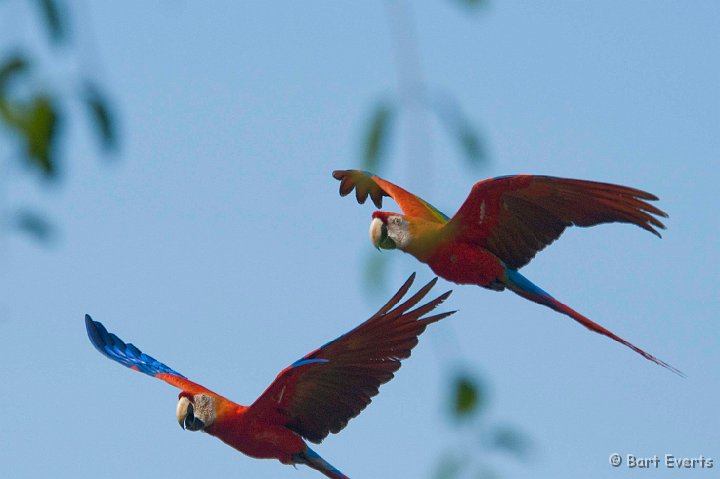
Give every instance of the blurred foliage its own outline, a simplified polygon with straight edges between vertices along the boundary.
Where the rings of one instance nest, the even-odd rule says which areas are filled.
[[[67,33],[64,21],[65,17],[65,8],[59,0],[36,0],[40,12],[46,25],[46,28],[52,41],[59,43],[65,40]]]
[[[414,115],[423,111],[427,114],[435,116],[458,145],[469,166],[476,167],[488,158],[482,137],[459,106],[459,102],[449,92],[433,92],[423,78],[419,51],[412,19],[411,2],[393,2],[394,8],[389,9],[391,30],[397,50],[395,56],[397,60],[396,68],[399,80],[399,91],[391,101],[385,100],[377,102],[366,126],[363,140],[362,159],[363,168],[377,174],[386,162],[385,147],[390,135],[390,128],[393,118],[406,111]],[[488,5],[486,0],[453,0],[459,5],[469,10]],[[417,163],[419,158],[414,158],[410,160]]]
[[[480,166],[481,163],[489,159],[484,142],[481,138],[479,131],[473,126],[455,99],[448,92],[438,96],[433,104],[433,110],[450,135],[455,138],[467,163],[472,167]]]
[[[456,4],[468,9],[473,9],[485,7],[489,5],[489,0],[454,0]]]
[[[459,441],[457,445],[440,457],[432,478],[439,479],[482,478],[487,479],[503,477],[492,464],[495,453],[500,452],[508,453],[518,460],[526,459],[531,452],[532,442],[522,431],[509,425],[494,425],[488,418],[489,395],[487,389],[477,375],[464,369],[451,375],[450,393],[448,397],[448,409],[457,430]]]
[[[479,131],[469,120],[452,96],[445,93],[433,102],[423,98],[417,98],[417,103],[423,105],[428,113],[433,114],[445,128],[448,133],[456,142],[466,162],[470,167],[475,168],[488,160],[487,149]],[[362,150],[362,168],[377,174],[387,162],[387,144],[390,140],[394,118],[402,107],[403,103],[384,100],[377,102],[366,124]]]
[[[7,82],[12,78],[12,76],[25,70],[28,68],[27,62],[23,56],[18,54],[9,55],[7,60],[0,67],[0,93],[2,93],[6,87]]]
[[[21,232],[26,234],[37,241],[43,243],[47,243],[54,239],[56,232],[55,227],[42,215],[36,212],[28,210],[18,210],[13,220],[14,226]]]
[[[25,106],[21,105],[17,111],[18,125],[26,144],[25,153],[27,161],[41,170],[44,175],[51,177],[55,175],[57,162],[55,155],[55,145],[57,136],[58,114],[53,98],[44,93],[39,93]]]
[[[483,390],[478,384],[476,380],[471,376],[467,374],[461,374],[454,380],[453,391],[453,397],[451,401],[452,412],[457,418],[461,419],[467,416],[470,416],[479,411],[484,404],[485,397],[482,395]]]
[[[11,156],[27,167],[29,171],[39,173],[40,177],[52,180],[57,179],[60,171],[61,155],[59,144],[65,123],[72,119],[70,113],[73,103],[79,103],[85,106],[96,139],[104,152],[111,152],[117,147],[118,141],[116,121],[111,104],[96,82],[87,79],[77,82],[78,86],[68,92],[65,86],[69,81],[44,65],[33,62],[31,58],[42,58],[43,54],[31,56],[26,49],[19,45],[0,45],[0,141],[5,140],[10,146]],[[36,0],[35,5],[52,44],[58,44],[66,41],[69,35],[67,7],[62,0]],[[14,214],[15,219],[5,223],[39,240],[47,242],[53,237],[51,223],[36,212],[21,211]]]
[[[376,105],[368,123],[367,132],[365,136],[364,145],[363,164],[365,169],[369,171],[375,171],[384,157],[394,111],[394,106],[385,100]]]
[[[0,64],[0,120],[5,123],[9,130],[21,138],[23,144],[22,153],[26,163],[39,169],[45,176],[54,176],[55,170],[54,148],[59,117],[55,100],[50,94],[41,91],[33,93],[29,98],[25,98],[21,95],[11,95],[12,84],[25,81],[29,72],[29,61],[23,56],[16,53]]]
[[[35,169],[48,178],[54,178],[58,170],[58,155],[56,149],[59,126],[67,108],[66,103],[73,99],[43,90],[37,90],[28,94],[28,90],[32,90],[34,81],[29,60],[24,56],[15,53],[0,62],[0,125],[3,124],[11,137],[19,138],[23,145],[18,155],[23,162]],[[117,128],[109,101],[94,83],[86,81],[81,93],[80,100],[86,107],[98,141],[104,151],[113,151],[117,145]]]
[[[496,426],[492,432],[490,439],[489,445],[495,448],[509,453],[519,459],[524,459],[528,457],[532,449],[532,444],[529,438],[519,430],[509,425]]]
[[[114,150],[117,146],[117,139],[116,124],[113,113],[108,100],[96,85],[89,82],[85,84],[83,99],[88,112],[90,120],[96,131],[97,136],[103,148],[107,151]]]
[[[464,469],[467,465],[467,462],[455,454],[448,453],[440,458],[438,466],[434,475],[435,479],[452,479],[457,477],[462,474]]]
[[[475,131],[467,125],[463,125],[458,131],[459,141],[464,151],[466,157],[469,161],[474,162],[484,159],[485,155],[483,144],[481,142],[479,137]]]

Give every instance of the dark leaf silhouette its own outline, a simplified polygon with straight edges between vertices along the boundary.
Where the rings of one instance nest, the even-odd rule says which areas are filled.
[[[444,94],[439,97],[437,101],[433,103],[434,109],[438,117],[451,136],[455,137],[466,160],[473,167],[477,166],[482,162],[487,160],[487,153],[482,138],[475,128],[466,117],[457,103],[450,95]]]
[[[54,239],[55,233],[55,227],[51,224],[47,218],[36,212],[24,209],[17,212],[14,219],[14,226],[20,231],[40,242],[46,243]]]
[[[467,468],[468,463],[464,459],[457,456],[457,454],[446,454],[441,458],[434,476],[435,479],[453,479],[458,477],[462,474],[463,470]]]
[[[54,153],[58,119],[57,111],[50,96],[45,94],[38,94],[22,114],[21,121],[21,126],[26,142],[26,158],[29,163],[39,168],[46,177],[53,177],[56,173],[57,166],[55,162]]]
[[[478,381],[466,374],[462,374],[456,377],[453,387],[452,408],[452,414],[458,418],[464,418],[469,417],[478,412],[484,404],[484,395]]]
[[[71,102],[66,86],[67,80],[51,68],[45,68],[46,62],[41,62],[37,65],[31,59],[40,47],[33,42],[21,48],[4,52],[0,62],[0,129],[11,142],[16,156],[32,170],[39,172],[44,178],[57,179],[60,154],[59,144],[65,119],[65,109]],[[115,148],[118,141],[116,122],[108,100],[96,85],[87,82],[80,85],[81,99],[88,112],[104,151]],[[66,40],[70,32],[66,0],[35,0],[34,12],[45,27],[51,42],[57,44]],[[23,210],[12,214],[5,225],[46,243],[54,234],[55,228],[43,215]],[[71,81],[74,90],[76,81]],[[44,56],[41,49],[40,58]]]
[[[10,56],[0,67],[0,120],[4,121],[8,126],[17,129],[21,129],[21,119],[18,112],[19,108],[14,104],[8,93],[8,83],[15,77],[28,69],[29,64],[25,57],[18,54]]]
[[[370,120],[364,142],[363,161],[364,170],[372,171],[377,171],[386,149],[386,145],[394,111],[394,107],[389,102],[380,102],[375,108]]]
[[[525,436],[522,432],[510,426],[501,426],[494,429],[491,440],[491,446],[503,450],[512,454],[518,458],[522,459],[527,457],[532,446],[529,438]]]
[[[42,15],[51,38],[54,42],[59,43],[65,39],[66,35],[62,3],[58,0],[37,0],[38,7]]]
[[[84,91],[84,101],[91,121],[96,131],[99,140],[102,146],[106,150],[114,150],[117,145],[117,138],[116,123],[107,99],[95,85],[90,83],[86,83]]]
[[[8,81],[15,75],[27,70],[29,66],[28,60],[23,56],[19,54],[14,54],[7,59],[0,67],[0,96],[3,96],[4,90]]]
[[[485,159],[485,154],[483,146],[478,135],[469,124],[463,123],[458,128],[457,135],[465,156],[470,163],[474,164]]]

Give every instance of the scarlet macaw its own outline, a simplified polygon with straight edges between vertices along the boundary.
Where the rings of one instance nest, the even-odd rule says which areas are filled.
[[[104,355],[130,368],[158,378],[182,390],[176,409],[177,420],[183,429],[206,432],[248,456],[256,458],[274,458],[285,464],[305,464],[332,479],[348,478],[308,447],[303,438],[318,444],[329,434],[340,431],[371,402],[371,398],[377,394],[379,386],[391,380],[401,365],[400,361],[408,357],[426,326],[455,313],[449,312],[425,316],[449,296],[450,291],[410,311],[431,289],[436,282],[436,277],[401,305],[397,305],[409,290],[414,280],[414,273],[393,297],[372,317],[354,329],[305,356],[284,369],[252,405],[248,407],[237,404],[188,379],[166,365],[143,353],[134,345],[125,343],[88,315],[85,319],[88,336],[95,347]]]
[[[376,211],[372,215],[369,238],[377,249],[398,249],[429,265],[433,272],[446,280],[461,284],[472,284],[499,291],[507,288],[522,297],[567,315],[589,329],[621,343],[650,360],[682,376],[680,371],[623,339],[557,300],[520,274],[518,270],[529,262],[538,252],[558,238],[566,228],[573,225],[587,227],[603,223],[617,222],[632,223],[660,237],[658,230],[666,227],[654,216],[667,217],[666,213],[647,202],[659,199],[647,192],[619,185],[546,176],[517,175],[489,179],[476,183],[460,209],[450,218],[422,199],[394,184],[368,172],[357,170],[335,170],[332,176],[340,181],[340,195],[345,196],[354,190],[359,203],[364,203],[369,195],[377,208],[382,208],[382,196],[389,196],[399,205],[404,214]]]

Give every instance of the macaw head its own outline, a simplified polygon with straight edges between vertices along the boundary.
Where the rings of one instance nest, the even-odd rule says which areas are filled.
[[[370,238],[373,246],[379,249],[396,249],[405,250],[411,241],[410,225],[407,219],[401,214],[384,212],[377,211],[373,213],[373,218],[370,225]]]
[[[185,392],[180,394],[176,410],[176,417],[181,427],[190,431],[201,431],[210,426],[214,423],[216,417],[215,408],[215,398],[210,395],[202,393],[193,395]]]

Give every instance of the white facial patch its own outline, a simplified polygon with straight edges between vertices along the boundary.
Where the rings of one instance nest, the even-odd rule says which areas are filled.
[[[194,397],[194,411],[195,417],[201,420],[205,425],[207,427],[213,424],[215,420],[215,415],[214,398],[205,394],[196,394]]]
[[[409,224],[403,217],[397,216],[388,217],[387,227],[388,237],[394,241],[397,247],[402,250],[406,249],[412,239],[409,229]]]

